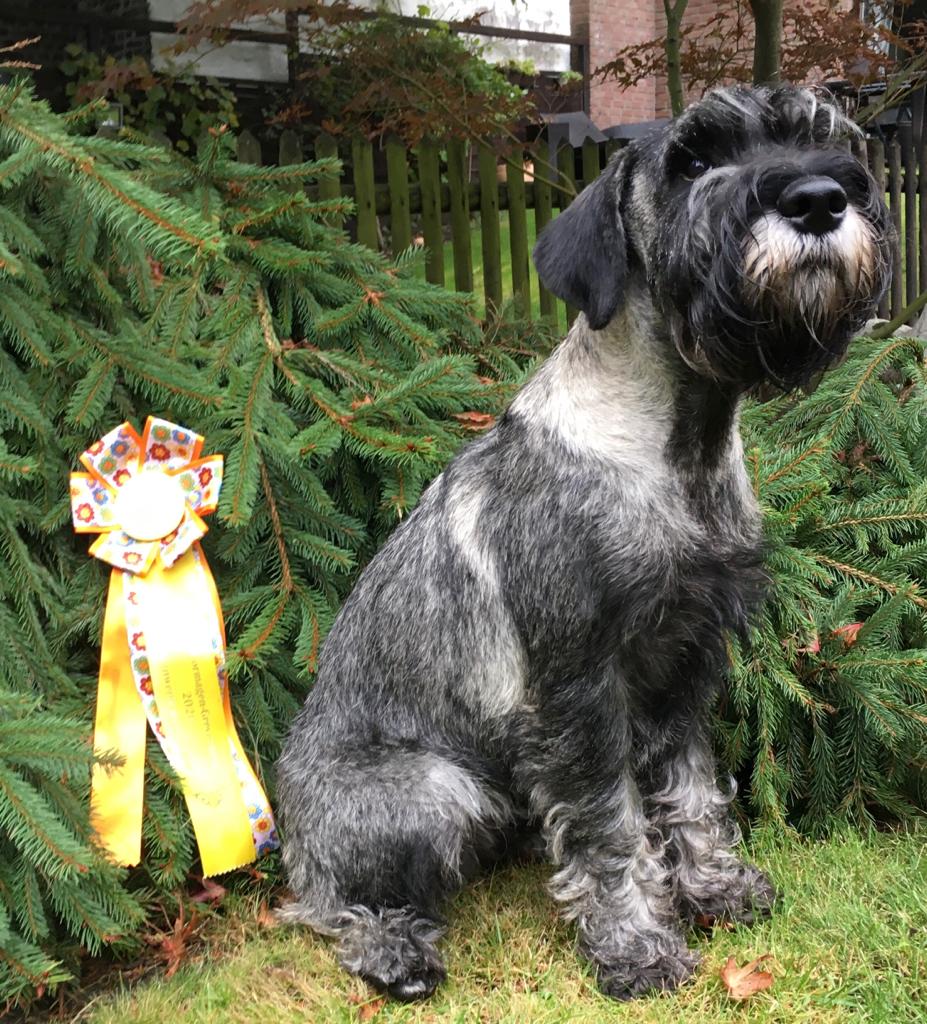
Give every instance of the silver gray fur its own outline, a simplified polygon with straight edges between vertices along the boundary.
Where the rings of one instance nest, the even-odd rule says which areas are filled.
[[[295,899],[281,915],[337,938],[342,965],[400,999],[428,996],[445,974],[438,948],[442,904],[464,879],[540,831],[556,871],[550,884],[605,992],[620,999],[675,986],[691,976],[698,958],[686,945],[682,926],[705,913],[747,922],[771,909],[773,889],[758,869],[740,862],[733,851],[739,837],[718,784],[708,737],[708,709],[726,670],[725,635],[743,629],[764,588],[759,511],[744,470],[737,418],[742,395],[761,383],[792,387],[837,360],[884,290],[890,232],[883,205],[866,171],[829,139],[847,125],[831,105],[808,91],[735,89],[713,93],[676,121],[626,149],[540,238],[534,257],[547,286],[582,310],[568,336],[525,386],[493,429],[460,452],[363,572],[324,645],[316,684],[293,726],[279,766],[279,805],[285,830],[284,857]],[[837,181],[849,204],[830,233],[808,234],[779,199],[791,183],[811,176]]]

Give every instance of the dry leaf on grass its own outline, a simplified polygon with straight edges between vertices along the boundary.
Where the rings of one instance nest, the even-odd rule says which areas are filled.
[[[205,876],[202,880],[202,889],[190,896],[190,899],[195,903],[219,903],[227,894],[227,889],[220,884]]]
[[[280,922],[276,915],[270,909],[266,900],[262,900],[257,912],[256,919],[259,926],[263,928],[274,928],[279,927]]]
[[[350,995],[347,1001],[358,1005],[358,1014],[357,1019],[360,1021],[368,1021],[374,1018],[382,1010],[386,1003],[386,996],[376,997],[371,999],[365,996]]]
[[[712,914],[704,913],[697,915],[694,919],[694,925],[701,930],[710,932],[716,929],[727,931],[733,930],[734,926],[733,922],[725,918],[720,918]]]
[[[744,1000],[749,998],[757,992],[767,989],[772,985],[774,980],[773,975],[767,972],[755,970],[763,961],[772,959],[772,955],[767,953],[750,962],[742,967],[738,967],[734,958],[730,956],[720,972],[720,976],[731,998],[738,1000]]]
[[[144,940],[150,945],[155,947],[167,966],[164,977],[171,978],[183,962],[188,952],[188,945],[201,923],[199,916],[194,908],[191,912],[189,920],[185,920],[184,907],[181,903],[178,916],[171,931],[147,936]]]

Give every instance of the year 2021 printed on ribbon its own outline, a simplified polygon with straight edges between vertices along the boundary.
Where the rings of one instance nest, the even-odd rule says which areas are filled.
[[[141,436],[125,422],[86,450],[79,459],[88,472],[71,474],[70,491],[74,527],[78,533],[99,533],[89,553],[113,566],[105,614],[94,738],[95,754],[117,753],[125,761],[117,767],[94,765],[90,814],[100,840],[115,862],[132,866],[141,860],[141,848],[146,720],[180,779],[194,829],[205,876],[219,874],[250,862],[278,844],[272,814],[265,794],[243,750],[232,719],[226,668],[224,624],[217,590],[199,542],[208,529],[200,516],[215,511],[222,478],[222,455],[201,456],[203,437],[166,420],[149,417]]]

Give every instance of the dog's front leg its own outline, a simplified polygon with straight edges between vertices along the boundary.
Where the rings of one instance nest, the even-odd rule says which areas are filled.
[[[602,749],[597,756],[588,748],[577,764],[563,764],[553,771],[548,763],[543,783],[535,786],[536,809],[542,819],[549,852],[559,868],[549,884],[553,897],[566,905],[565,916],[577,922],[580,949],[594,964],[601,990],[614,998],[629,999],[653,990],[673,989],[693,973],[699,956],[688,948],[680,931],[658,833],[649,824],[643,810],[641,796],[629,770],[599,777]],[[588,795],[576,800],[578,784]]]
[[[661,830],[672,875],[671,882],[678,910],[685,919],[694,922],[700,917],[723,918],[746,924],[769,913],[775,898],[774,887],[758,868],[739,859],[732,850],[740,840],[739,830],[729,813],[730,796],[723,794],[717,783],[715,762],[704,729],[698,728],[668,757],[660,762],[649,785],[645,785],[645,803],[651,821]]]

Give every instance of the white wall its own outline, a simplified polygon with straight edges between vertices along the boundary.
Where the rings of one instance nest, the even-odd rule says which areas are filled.
[[[479,11],[486,11],[481,24],[560,34],[570,34],[569,0],[473,0],[452,0],[446,3],[440,1],[430,5],[430,16],[443,20],[460,20]],[[287,79],[286,52],[284,46],[242,41],[232,41],[220,48],[205,45],[184,55],[183,62],[194,61],[199,73],[221,77],[283,82]],[[476,43],[489,44],[485,55],[491,60],[532,60],[538,70],[565,70],[569,68],[569,47],[565,45],[511,40],[490,40],[485,37],[472,37]],[[189,0],[148,0],[152,20],[175,21],[182,17],[190,5]],[[176,36],[163,33],[152,33],[153,60],[156,67],[163,67],[170,60],[160,52],[176,40]],[[255,18],[237,26],[257,30],[284,31],[283,15],[275,17]],[[393,0],[391,7],[401,13],[414,16],[418,14],[419,0]],[[378,6],[376,0],[356,0],[358,6],[372,9]]]

